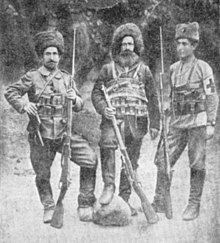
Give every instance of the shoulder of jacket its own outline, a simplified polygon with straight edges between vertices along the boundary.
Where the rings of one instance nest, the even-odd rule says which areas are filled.
[[[140,65],[139,72],[142,73],[143,73],[148,76],[152,76],[152,73],[149,67],[144,61],[140,61],[139,64]]]
[[[180,62],[181,61],[178,61],[176,62],[172,64],[171,63],[170,70],[174,71],[172,70],[174,70],[179,66]]]
[[[113,63],[114,62],[108,62],[110,63],[106,63],[101,67],[100,72],[102,74],[107,74],[111,73],[113,69],[115,66]]]
[[[70,76],[71,74],[67,71],[64,69],[60,70],[61,73],[65,75]]]
[[[28,71],[21,77],[23,78],[30,79],[36,74],[37,70],[38,69],[32,69]]]
[[[62,72],[70,75],[70,74],[67,70],[63,69],[59,71],[61,71]]]
[[[32,74],[37,72],[39,70],[37,69],[32,69],[28,71],[27,71],[25,75],[28,74]]]
[[[211,68],[211,66],[206,62],[200,59],[197,60],[197,65],[198,65],[204,68]]]
[[[61,70],[59,70],[58,74],[55,76],[61,78],[62,76],[65,80],[70,78],[71,74],[67,71],[63,69]]]
[[[139,64],[141,68],[148,70],[150,70],[149,66],[143,61],[140,61]]]

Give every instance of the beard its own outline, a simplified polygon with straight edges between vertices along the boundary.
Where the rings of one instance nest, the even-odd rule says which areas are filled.
[[[44,65],[48,70],[52,71],[56,69],[57,67],[57,62],[51,61],[49,61],[44,64]]]
[[[119,52],[121,53],[117,56],[115,61],[119,63],[122,67],[131,67],[139,61],[139,57],[135,52],[128,50],[124,50],[126,51]]]

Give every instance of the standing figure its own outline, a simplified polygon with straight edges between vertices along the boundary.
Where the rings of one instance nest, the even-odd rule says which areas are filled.
[[[177,48],[177,53],[180,60],[170,67],[171,100],[170,109],[171,117],[169,125],[168,140],[170,167],[172,168],[175,164],[186,147],[188,145],[188,152],[190,168],[190,192],[188,204],[183,214],[183,220],[192,220],[198,217],[200,208],[200,204],[205,178],[206,171],[205,169],[206,147],[207,140],[213,137],[217,110],[218,100],[213,76],[213,72],[210,66],[205,62],[195,57],[194,53],[199,41],[199,26],[197,22],[185,24],[178,24],[176,27],[176,34],[175,36]],[[164,153],[164,147],[162,142],[158,148],[155,159],[155,163],[158,167],[156,190],[153,205],[156,212],[165,212],[164,196],[165,192],[164,185],[167,179],[165,172]]]
[[[113,197],[115,190],[115,151],[118,147],[117,141],[113,127],[111,117],[115,115],[123,137],[126,148],[134,170],[136,171],[138,167],[138,162],[143,136],[147,133],[149,124],[151,138],[155,139],[159,133],[160,121],[160,117],[157,94],[154,81],[149,67],[141,61],[140,56],[144,49],[142,35],[140,29],[134,23],[127,23],[117,28],[113,36],[111,48],[111,53],[112,61],[102,67],[99,75],[92,92],[92,102],[97,112],[102,115],[102,121],[100,126],[101,132],[100,147],[102,175],[104,183],[104,188],[101,196],[99,202],[103,205],[109,204]],[[121,168],[119,194],[130,207],[132,216],[138,213],[128,202],[131,192],[131,187],[125,172],[125,168]],[[102,89],[103,84],[106,88],[113,107],[109,108],[104,97]]]
[[[69,73],[58,68],[59,61],[64,49],[64,42],[63,37],[59,31],[46,31],[38,33],[35,37],[35,49],[43,64],[39,69],[29,71],[17,82],[7,87],[5,94],[7,101],[20,113],[27,113],[30,119],[27,129],[29,133],[28,139],[30,146],[30,157],[33,168],[36,174],[36,184],[41,202],[44,207],[44,215],[43,219],[44,223],[50,223],[54,209],[54,203],[52,190],[50,182],[50,169],[55,158],[56,152],[62,153],[63,144],[66,131],[67,121],[67,99],[72,100],[73,106],[73,111],[77,112],[81,110],[83,103],[81,98]],[[70,144],[71,150],[71,160],[80,166],[80,193],[78,197],[78,212],[80,220],[84,221],[88,221],[92,220],[93,210],[93,205],[96,200],[94,193],[96,177],[97,156],[96,155],[86,140],[73,131]],[[28,97],[27,102],[21,97],[27,93]]]

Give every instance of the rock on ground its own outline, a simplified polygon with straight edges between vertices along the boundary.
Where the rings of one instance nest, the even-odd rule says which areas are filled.
[[[128,205],[121,197],[114,195],[114,196],[110,204],[106,205],[101,205],[97,203],[94,209],[94,214],[93,218],[94,218],[93,222],[104,226],[123,226],[128,225],[131,220],[131,213],[130,209]]]

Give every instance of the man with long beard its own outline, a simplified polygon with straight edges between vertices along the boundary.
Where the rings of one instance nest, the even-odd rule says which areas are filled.
[[[128,23],[117,28],[113,36],[111,51],[112,61],[103,67],[94,86],[92,93],[92,102],[97,112],[102,115],[101,130],[100,149],[101,157],[102,175],[104,183],[104,188],[101,196],[99,200],[100,204],[105,205],[109,204],[113,197],[115,190],[115,151],[118,147],[117,142],[111,119],[115,114],[117,120],[134,170],[136,171],[138,166],[138,162],[142,140],[148,129],[148,123],[150,120],[150,134],[152,139],[156,138],[158,134],[160,125],[160,116],[158,104],[158,99],[154,81],[148,66],[147,66],[140,60],[140,56],[144,49],[142,35],[138,26],[132,23]],[[125,168],[121,168],[119,194],[130,207],[132,216],[138,213],[128,202],[131,192],[131,187],[125,172]],[[102,90],[102,85],[106,86],[113,108],[108,107]]]

